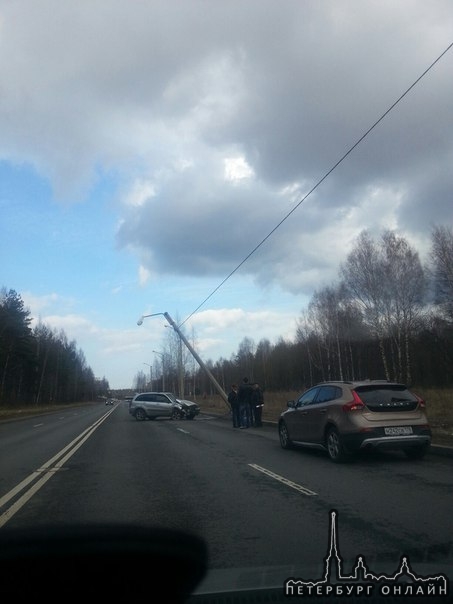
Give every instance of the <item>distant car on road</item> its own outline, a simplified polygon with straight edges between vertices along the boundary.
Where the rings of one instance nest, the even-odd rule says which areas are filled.
[[[347,460],[352,452],[362,449],[374,448],[404,451],[410,459],[422,458],[430,446],[431,440],[431,433],[423,400],[408,390],[404,384],[375,380],[376,381],[323,382],[306,391],[295,401],[288,401],[288,409],[280,415],[278,426],[281,448],[288,449],[298,445],[326,450],[331,460],[338,463]]]
[[[112,405],[114,404],[114,400],[112,399],[107,399],[105,403],[105,405]]]
[[[137,420],[142,421],[148,419],[154,420],[158,417],[168,417],[174,419],[184,419],[182,418],[193,419],[199,413],[200,409],[196,404],[190,401],[177,399],[173,393],[169,392],[147,392],[134,395],[129,405],[129,413],[134,416]]]

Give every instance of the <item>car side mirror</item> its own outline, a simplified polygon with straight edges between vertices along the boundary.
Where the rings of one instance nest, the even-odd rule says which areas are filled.
[[[290,408],[295,408],[296,406],[296,401],[292,400],[287,402],[287,407]]]

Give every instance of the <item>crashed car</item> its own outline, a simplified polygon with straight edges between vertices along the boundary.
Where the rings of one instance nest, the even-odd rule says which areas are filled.
[[[178,419],[178,417],[187,419],[192,420],[200,413],[200,407],[195,403],[191,401],[183,399],[176,399],[179,406],[179,408],[175,406],[173,418]]]
[[[164,392],[165,395],[172,400],[174,404],[173,408],[172,419],[186,419],[193,420],[200,412],[200,407],[195,403],[189,400],[177,398],[173,393],[169,392]]]
[[[173,419],[193,419],[200,412],[200,408],[194,403],[187,400],[177,399],[173,393],[169,392],[148,392],[136,394],[133,398],[129,406],[129,413],[140,421],[148,419],[153,420],[159,417],[167,417]]]

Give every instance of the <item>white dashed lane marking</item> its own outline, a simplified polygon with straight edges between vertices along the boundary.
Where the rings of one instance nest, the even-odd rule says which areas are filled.
[[[261,472],[266,475],[294,489],[307,496],[316,496],[317,493],[307,488],[271,471],[256,464],[247,464],[256,470]]]

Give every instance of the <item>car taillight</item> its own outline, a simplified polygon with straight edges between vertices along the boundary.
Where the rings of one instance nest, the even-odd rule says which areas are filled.
[[[418,401],[418,405],[420,408],[424,409],[426,408],[426,404],[424,400],[417,395],[415,395]]]
[[[365,407],[364,403],[362,401],[358,395],[355,391],[352,391],[353,400],[343,405],[342,408],[344,412],[359,411],[363,410]]]

